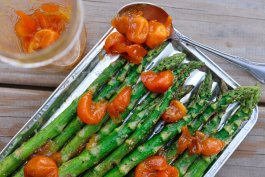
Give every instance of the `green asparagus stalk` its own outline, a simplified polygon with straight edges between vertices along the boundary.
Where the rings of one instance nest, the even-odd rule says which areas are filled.
[[[87,142],[88,138],[99,130],[104,122],[109,118],[109,114],[106,114],[102,121],[99,124],[95,125],[87,125],[81,129],[73,139],[60,151],[63,163],[64,162],[65,162],[71,158],[74,153],[75,155],[77,151],[80,146]],[[185,56],[185,54],[178,54],[171,57],[165,59],[155,68],[160,71],[161,71],[165,69],[169,69],[178,65],[184,60]],[[121,116],[124,120],[125,119],[133,108],[137,101],[145,92],[146,94],[146,90],[143,85],[143,88],[141,87],[144,92],[139,93],[138,90],[136,93],[139,95],[134,95],[134,90],[131,97],[131,102],[127,109]],[[140,66],[137,68],[135,68],[135,72],[129,74],[131,75],[125,79],[125,83],[124,86],[127,85],[133,85],[138,79],[138,77],[143,68]],[[109,120],[104,127],[103,127],[101,132],[103,132],[107,135],[119,125],[112,122],[114,121],[110,120]],[[102,137],[100,133],[94,137],[93,141],[98,141],[102,139]],[[143,103],[141,107],[140,105],[140,111],[144,108],[144,104]],[[150,60],[151,56],[150,56],[145,57],[149,60]],[[133,89],[137,91],[137,86]],[[103,131],[107,129],[108,133],[106,133],[106,131]],[[143,83],[139,83],[140,86]]]
[[[199,100],[209,100],[212,94],[211,89],[213,81],[212,75],[211,72],[207,72],[205,78],[198,89],[200,90],[196,91],[200,94],[192,94],[190,101],[187,103],[188,107],[192,106],[193,105]]]
[[[13,177],[24,177],[24,166],[20,167],[15,173],[16,174],[10,175]]]
[[[181,87],[179,90],[179,92],[175,97],[176,100],[180,100],[182,98],[187,94],[191,92],[194,87],[193,85],[186,85],[188,86]]]
[[[63,129],[68,123],[75,114],[76,112],[77,105],[79,98],[77,98],[52,122],[46,127],[45,128],[41,130],[16,150],[0,162],[0,167],[1,165],[0,172],[1,176],[7,176],[9,175],[17,168],[36,150],[40,147],[44,145],[47,141],[48,140],[53,138],[60,134]],[[95,91],[99,89],[105,82],[109,80],[112,76],[125,62],[125,61],[120,59],[114,62],[102,72],[98,78],[90,85],[88,89],[91,90]]]
[[[94,92],[96,91],[105,83],[116,73],[117,69],[121,68],[125,62],[125,60],[123,59],[119,59],[114,62],[110,64],[111,65],[107,67],[96,79],[88,88],[87,90],[90,90]]]
[[[115,177],[123,176],[125,175],[140,162],[148,157],[157,153],[159,149],[171,139],[175,136],[181,132],[181,128],[186,125],[191,121],[193,117],[192,115],[197,113],[198,109],[195,109],[196,111],[192,113],[189,111],[195,110],[189,108],[188,116],[186,116],[180,121],[176,123],[170,124],[167,125],[161,132],[145,143],[137,148],[136,150],[131,153],[122,160],[119,165],[114,168],[108,173],[107,173],[106,177]],[[222,105],[227,105],[236,101],[242,97],[244,95],[250,94],[253,93],[253,89],[251,88],[240,87],[240,88],[234,90],[222,96],[222,98],[216,103],[214,103],[207,107],[207,108],[201,116],[204,117],[211,115],[211,112],[218,110],[221,110],[225,107]],[[200,107],[201,107],[205,106],[200,104],[199,103]]]
[[[143,122],[138,125],[135,131],[126,141],[101,163],[95,167],[93,171],[89,172],[86,176],[91,176],[98,177],[102,176],[116,164],[118,164],[123,157],[132,150],[138,144],[142,137],[147,135],[148,134],[150,129],[156,124],[159,119],[159,117],[150,117]],[[194,69],[201,66],[200,63],[195,62],[192,62],[184,67],[183,66],[183,70],[180,74],[179,72],[179,77],[175,77],[175,83],[173,87],[171,88],[173,91],[176,90],[175,93],[176,93],[176,97],[177,97],[181,96],[178,94],[182,94],[184,93],[179,91],[181,90],[184,91],[180,87],[184,82],[185,80]]]
[[[243,121],[248,120],[252,113],[252,111],[254,107],[257,103],[260,97],[260,91],[258,88],[257,91],[251,99],[247,98],[244,102],[245,104],[240,106],[240,107],[235,114],[231,117],[226,125],[218,132],[213,135],[213,137],[214,137],[223,141],[224,141],[227,146],[232,140],[232,139],[236,134],[239,128]],[[184,176],[186,177],[190,177],[190,176],[194,177],[198,177],[203,176],[203,175],[205,171],[210,165],[218,156],[219,155],[214,155],[209,157],[205,156],[201,156],[194,161],[194,162],[189,168],[187,172]]]
[[[120,86],[121,84],[126,78],[130,72],[134,65],[128,62],[121,70],[117,75],[118,76],[113,77],[108,83],[100,92],[94,99],[95,102],[97,102],[101,100],[109,100],[112,95],[116,92],[116,88]]]

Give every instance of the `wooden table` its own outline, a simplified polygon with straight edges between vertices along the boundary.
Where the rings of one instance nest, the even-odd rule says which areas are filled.
[[[265,62],[265,2],[261,0],[190,0],[156,0],[151,2],[161,5],[173,16],[175,26],[186,35],[196,40],[226,52],[248,58],[257,62]],[[27,121],[65,77],[69,73],[49,73],[38,71],[19,69],[0,63],[0,150],[4,147],[12,137]],[[259,105],[259,119],[255,127],[220,171],[217,176],[250,177],[259,177],[264,176],[265,172],[265,85],[262,85],[263,93],[261,101]],[[110,26],[110,20],[121,6],[130,2],[129,0],[97,0],[91,1],[85,0],[84,5],[86,10],[85,15],[85,21],[88,33],[88,46],[86,51],[89,51],[107,30]],[[222,60],[211,56],[213,60],[242,85],[252,85],[257,82],[246,72],[233,65]]]

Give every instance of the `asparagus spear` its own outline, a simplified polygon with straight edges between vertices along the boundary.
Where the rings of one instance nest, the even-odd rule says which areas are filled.
[[[202,83],[199,87],[197,92],[199,93],[197,94],[192,94],[190,101],[187,103],[188,107],[193,106],[191,105],[197,104],[195,103],[199,100],[209,100],[212,95],[211,89],[212,87],[213,80],[211,72],[207,72],[205,78]]]
[[[177,134],[181,132],[181,128],[189,123],[192,119],[194,115],[197,115],[198,108],[188,108],[188,116],[185,116],[181,121],[172,124],[168,124],[161,132],[145,143],[137,148],[136,150],[131,153],[122,160],[119,165],[114,168],[108,173],[107,173],[106,177],[117,177],[126,175],[127,173],[139,163],[146,158],[157,153],[159,149]],[[214,103],[207,107],[202,116],[203,117],[207,115],[211,115],[211,111],[222,110],[224,106],[222,105],[227,105],[236,101],[244,96],[242,95],[247,95],[253,93],[253,89],[251,88],[240,87],[223,95],[220,100],[216,103]],[[204,107],[204,105],[200,104],[199,108]]]
[[[0,174],[3,176],[7,176],[10,174],[18,167],[37,149],[46,143],[47,140],[57,136],[59,134],[60,134],[63,129],[75,114],[76,112],[77,105],[79,98],[77,98],[52,122],[46,127],[45,128],[41,130],[16,150],[0,162]],[[94,82],[90,85],[88,89],[93,91],[97,90],[108,80],[112,77],[112,76],[125,62],[126,61],[120,59],[110,64],[110,66],[106,68]]]
[[[149,134],[146,134],[148,135],[142,137],[140,141],[139,140],[138,144],[142,144],[144,143],[153,136],[159,132],[152,132],[157,130],[157,128],[161,130],[165,125],[165,121],[161,120],[159,120],[161,121],[157,123],[156,126],[149,130]],[[179,100],[180,100],[185,96],[191,92],[191,90],[195,87],[192,85],[186,85],[184,86],[179,89],[178,90],[177,94],[174,95],[174,99]],[[188,98],[189,101],[192,98]],[[185,102],[184,105],[186,104]]]
[[[24,166],[20,167],[15,173],[16,174],[10,175],[13,177],[24,177]]]
[[[191,92],[194,87],[193,85],[188,85],[180,88],[178,93],[175,97],[176,100],[180,100],[182,98],[187,94]]]
[[[65,162],[71,158],[73,154],[75,154],[80,146],[87,142],[87,140],[90,136],[98,131],[104,122],[108,119],[109,115],[107,113],[99,124],[95,125],[87,125],[81,129],[73,139],[60,151],[63,163],[64,162]],[[163,60],[156,68],[156,69],[160,71],[174,67],[178,65],[184,60],[185,56],[185,54],[178,54],[171,57],[169,57]],[[132,85],[137,81],[140,74],[139,72],[143,70],[142,66],[138,66],[140,67],[135,68],[134,72],[130,73],[130,76],[125,79],[125,84],[123,84],[124,86],[128,85]],[[131,102],[127,109],[121,116],[122,118],[126,118],[132,109],[136,102],[143,94],[143,92],[139,93],[138,91],[135,92],[133,91],[131,98]],[[107,133],[103,130],[107,128],[108,134],[118,126],[119,125],[112,122],[114,121],[110,120],[109,120],[101,132]],[[98,141],[102,139],[102,137],[100,133],[99,135],[95,136],[93,140],[97,140]],[[139,111],[140,111],[147,105],[143,104],[142,105],[138,110]],[[145,57],[149,60],[150,60],[151,56],[150,56]],[[146,90],[143,86],[142,91],[146,92]],[[133,89],[137,91],[137,86]],[[139,85],[144,85],[141,83],[137,84]],[[134,93],[138,93],[135,96]],[[148,97],[151,98],[153,97]]]
[[[214,137],[223,141],[224,141],[226,145],[228,145],[236,134],[240,125],[241,125],[243,121],[248,120],[252,113],[252,111],[254,107],[257,103],[260,97],[260,92],[259,87],[253,95],[250,100],[249,98],[244,101],[245,104],[240,107],[234,115],[230,118],[228,122],[220,131],[213,135],[213,137]],[[209,166],[218,156],[219,155],[214,155],[209,157],[205,156],[201,156],[197,159],[195,161],[189,168],[187,172],[184,176],[187,177],[191,176],[194,177],[198,177],[203,176],[203,175],[205,171]]]
[[[132,150],[138,144],[142,137],[147,135],[148,134],[150,129],[156,124],[159,119],[159,117],[152,117],[153,119],[150,117],[141,124],[138,125],[137,128],[133,134],[126,140],[124,144],[123,144],[118,148],[109,156],[102,162],[94,168],[95,169],[86,175],[87,176],[92,176],[97,177],[102,176],[116,164],[118,164],[123,157]],[[200,66],[201,66],[201,64],[196,62],[191,62],[191,63],[187,65],[183,65],[186,67],[183,67],[183,71],[179,70],[181,72],[179,77],[175,77],[175,82],[176,84],[170,89],[174,90],[178,90],[176,91],[176,97],[177,97],[181,96],[178,94],[182,94],[184,93],[180,92],[181,88],[179,88],[184,82],[185,80],[194,69]]]

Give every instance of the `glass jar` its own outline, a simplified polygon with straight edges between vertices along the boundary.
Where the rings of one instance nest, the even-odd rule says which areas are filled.
[[[84,51],[86,44],[86,33],[84,25],[84,19],[82,1],[80,0],[2,0],[0,8],[0,22],[1,26],[0,31],[0,60],[6,63],[16,66],[26,68],[40,68],[51,71],[61,69],[68,69],[74,66],[80,59]],[[20,10],[28,14],[32,14],[34,10],[39,8],[43,3],[54,3],[59,5],[65,8],[70,8],[71,13],[69,23],[64,31],[60,36],[58,40],[51,45],[43,49],[29,54],[24,52],[21,46],[19,39],[16,34],[15,29],[15,25],[18,20],[18,16],[16,15],[16,11]]]

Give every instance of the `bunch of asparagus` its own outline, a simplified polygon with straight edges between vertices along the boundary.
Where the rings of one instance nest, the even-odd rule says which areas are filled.
[[[257,94],[258,87],[240,87],[236,89],[231,91],[230,91],[223,95],[221,97],[217,102],[212,103],[208,106],[204,106],[208,101],[204,99],[200,100],[200,96],[196,97],[199,98],[193,104],[188,107],[188,115],[178,122],[177,123],[169,124],[158,134],[145,143],[141,145],[122,160],[117,166],[108,172],[105,176],[108,177],[115,177],[124,176],[138,164],[142,161],[148,157],[156,154],[168,141],[181,132],[181,128],[186,125],[192,124],[192,126],[198,128],[204,120],[205,122],[214,114],[224,110],[230,104],[235,102],[244,100],[249,98],[250,95],[253,96]],[[201,95],[207,88],[203,88],[203,84],[197,95]]]
[[[114,99],[124,87],[129,86],[133,88],[129,105],[126,109],[120,116],[121,122],[115,123],[110,119],[107,113],[98,125],[86,125],[80,121],[76,114],[76,109],[80,97],[74,100],[67,109],[60,114],[54,121],[31,138],[15,151],[0,162],[0,177],[5,177],[13,174],[14,177],[23,177],[23,163],[42,146],[48,145],[43,154],[48,156],[54,153],[59,153],[61,157],[61,163],[59,169],[59,177],[71,176],[100,177],[100,176],[115,177],[124,176],[130,172],[133,168],[148,157],[157,154],[161,148],[167,148],[163,153],[169,162],[178,168],[181,176],[194,176],[194,174],[201,176],[218,155],[210,157],[205,157],[197,155],[189,156],[187,151],[181,155],[177,154],[177,145],[174,141],[168,142],[180,135],[182,127],[188,125],[191,134],[203,126],[202,131],[207,135],[219,138],[228,144],[231,140],[242,121],[247,119],[251,114],[252,109],[258,101],[260,92],[258,87],[241,87],[223,94],[216,101],[212,101],[214,96],[211,90],[213,83],[212,74],[208,72],[204,80],[199,87],[194,89],[193,86],[184,86],[185,81],[189,76],[191,72],[204,66],[202,62],[192,61],[186,63],[182,63],[186,56],[185,54],[179,53],[164,59],[156,66],[152,70],[156,72],[167,70],[172,70],[174,74],[174,82],[171,88],[163,94],[151,93],[146,89],[142,82],[138,82],[140,74],[145,70],[148,64],[167,46],[166,42],[157,48],[149,51],[147,56],[145,57],[140,65],[134,65],[127,62],[123,59],[119,59],[106,68],[92,84],[86,89],[93,92],[93,101],[110,100]],[[164,111],[168,108],[169,104],[172,99],[180,99],[193,89],[191,97],[186,104],[188,112],[186,116],[181,120],[175,123],[166,124],[159,133],[153,136],[149,137]],[[233,102],[242,102],[237,112],[229,119],[224,127],[220,131],[216,131],[226,108]],[[198,167],[202,169],[197,173]],[[86,142],[90,145],[86,147]],[[142,97],[146,98],[142,101]]]
[[[0,176],[5,176],[9,175],[16,169],[25,161],[39,148],[49,141],[49,150],[47,150],[47,155],[51,154],[59,150],[70,139],[75,135],[78,130],[85,125],[76,117],[76,111],[78,102],[81,96],[73,101],[54,121],[31,138],[15,151],[0,162],[0,165],[4,167],[0,169]],[[92,91],[96,96],[95,101],[102,99],[106,99],[117,92],[116,95],[125,81],[123,80],[127,80],[127,82],[132,84],[138,80],[138,77],[145,68],[155,57],[159,55],[164,48],[168,45],[168,41],[156,48],[151,50],[150,50],[140,65],[134,66],[128,63],[123,59],[119,59],[114,62],[101,73],[98,77],[86,90]],[[88,131],[97,129],[98,125],[90,125]],[[79,149],[75,145],[75,149]],[[96,92],[100,90],[99,94]],[[108,90],[115,90],[111,92]]]
[[[213,131],[210,130],[213,124],[214,127],[215,125],[215,120],[213,120],[204,128],[204,132],[208,134],[208,132],[210,136],[221,140],[227,145],[231,142],[233,138],[236,134],[240,126],[244,121],[248,120],[252,113],[253,108],[255,107],[258,102],[260,98],[261,93],[258,87],[257,87],[255,93],[250,96],[242,101],[240,107],[233,116],[231,116],[223,127],[222,129],[217,132]],[[189,177],[202,177],[206,170],[211,164],[221,153],[218,154],[209,157],[205,156],[198,156],[184,157],[178,161],[174,164],[177,168],[181,167],[182,171],[182,176]],[[182,165],[182,161],[186,162],[185,165]]]
[[[228,145],[230,141],[235,134],[236,131],[243,121],[247,120],[251,115],[252,111],[254,107],[257,103],[259,99],[260,91],[258,87],[252,87],[252,94],[248,95],[242,99],[241,104],[239,108],[234,115],[229,118],[222,129],[218,131],[224,112],[220,112],[215,114],[208,122],[202,122],[203,127],[200,131],[207,136],[212,136],[222,140]],[[167,149],[163,154],[167,159],[168,163],[172,163],[177,168],[179,172],[179,176],[194,176],[194,174],[202,176],[205,169],[199,168],[195,169],[202,172],[198,173],[195,171],[188,168],[194,163],[194,165],[198,163],[196,159],[200,156],[196,154],[190,154],[186,150],[180,157],[180,154],[177,154],[177,143],[175,142],[169,147]],[[192,135],[198,128],[194,122],[188,126],[189,130]],[[185,175],[188,169],[194,172],[188,172],[190,173]],[[223,140],[229,137],[229,140]],[[228,133],[225,136],[224,133]],[[215,157],[214,155],[211,159]],[[204,168],[207,168],[209,165],[208,166]]]
[[[80,97],[74,100],[57,118],[46,127],[41,130],[26,142],[21,145],[18,149],[8,156],[1,161],[0,162],[0,176],[7,176],[11,174],[15,170],[32,154],[39,148],[45,144],[49,140],[54,138],[59,135],[71,120],[76,114],[77,105]],[[91,84],[87,90],[91,90],[95,92],[97,90],[101,88],[112,76],[115,73],[124,65],[125,61],[120,59],[113,63],[107,68],[103,71],[101,75]]]

